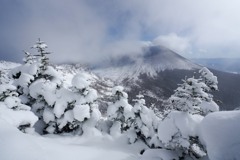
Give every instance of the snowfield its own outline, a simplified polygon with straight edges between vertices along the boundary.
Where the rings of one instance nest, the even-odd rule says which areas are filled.
[[[7,122],[0,119],[0,160],[55,160],[67,160],[65,159],[74,160],[97,160],[101,159],[108,160],[135,160],[139,159],[141,150],[146,147],[143,143],[137,143],[130,146],[127,142],[127,138],[121,137],[114,139],[109,136],[96,136],[92,137],[86,136],[70,136],[64,135],[60,136],[56,135],[48,135],[42,136],[35,134],[36,135],[25,134],[8,124]]]
[[[101,159],[108,160],[162,160],[171,160],[179,156],[173,151],[161,149],[149,149],[145,151],[143,155],[140,155],[141,150],[148,148],[142,143],[138,142],[134,144],[128,144],[127,138],[123,135],[117,138],[114,138],[108,135],[95,135],[89,136],[85,135],[81,136],[57,135],[50,135],[41,136],[37,134],[25,134],[1,118],[0,119],[0,160],[17,160],[21,159],[28,160],[51,160],[55,159],[60,160],[67,160],[65,159],[74,160],[97,160]],[[240,130],[239,126],[240,118],[240,111],[223,111],[221,112],[211,113],[202,120],[198,129],[200,138],[206,146],[208,154],[210,160],[236,160],[240,159]]]

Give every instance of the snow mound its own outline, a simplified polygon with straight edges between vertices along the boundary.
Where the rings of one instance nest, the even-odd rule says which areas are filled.
[[[177,111],[173,111],[163,120],[165,121],[160,121],[158,128],[158,136],[161,141],[166,144],[170,143],[172,140],[172,136],[180,132],[183,138],[188,139],[189,136],[195,136],[197,135],[198,127],[199,123],[202,121],[203,117],[199,115],[193,115],[186,113]]]
[[[240,159],[240,129],[239,125],[240,119],[240,111],[221,111],[223,112],[219,112],[211,113],[204,118],[200,125],[200,138],[206,146],[209,158],[212,160],[235,160]]]
[[[30,125],[30,127],[34,127],[33,126],[36,122],[38,119],[32,112],[25,110],[17,110],[17,111],[7,108],[4,103],[0,102],[0,120],[4,120],[5,121],[9,124],[13,126],[18,127],[22,125]]]
[[[177,154],[176,153],[176,152],[168,150],[162,149],[148,149],[150,150],[146,150],[140,160],[172,160],[177,159],[179,158]]]
[[[126,139],[121,138],[117,140],[114,140],[109,137],[79,137],[69,136],[71,137],[63,136],[47,135],[43,137],[35,135],[24,134],[17,129],[11,126],[0,118],[0,160],[17,160],[21,159],[26,160],[67,160],[65,159],[74,160],[80,160],[78,159],[87,160],[97,160],[101,159],[108,160],[138,160],[139,156],[138,154],[142,149],[144,145],[142,144],[130,145],[126,143]]]

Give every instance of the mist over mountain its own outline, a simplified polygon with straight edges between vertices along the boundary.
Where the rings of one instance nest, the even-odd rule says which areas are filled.
[[[162,105],[164,101],[172,95],[174,90],[175,90],[185,77],[191,77],[197,74],[199,70],[205,65],[199,65],[185,58],[163,46],[149,46],[148,48],[144,48],[144,51],[142,55],[137,57],[131,57],[125,56],[112,59],[108,62],[105,62],[103,66],[98,66],[98,68],[93,69],[93,72],[101,77],[108,78],[115,82],[117,84],[122,85],[128,90],[129,96],[130,101],[135,98],[136,94],[140,93],[144,95],[149,106],[154,104],[155,105],[162,109]],[[219,85],[219,90],[213,93],[215,99],[218,103],[222,110],[230,110],[240,106],[240,100],[238,100],[240,95],[240,86],[237,84],[240,80],[240,75],[233,74],[211,69],[212,72],[218,77]]]
[[[110,58],[104,61],[100,64],[90,66],[77,64],[57,65],[56,67],[70,77],[74,73],[81,71],[87,72],[92,75],[93,83],[92,87],[96,89],[100,96],[99,100],[102,112],[105,112],[107,107],[107,102],[111,93],[111,88],[116,85],[122,85],[129,94],[129,100],[131,104],[133,99],[134,99],[136,95],[140,93],[144,95],[148,106],[154,105],[161,109],[163,109],[162,103],[171,96],[175,90],[185,77],[191,77],[198,74],[198,72],[204,65],[197,64],[183,57],[169,49],[163,46],[149,46],[143,48],[142,53],[133,56],[125,55]],[[219,86],[219,90],[213,93],[215,99],[222,110],[229,110],[234,109],[240,106],[240,101],[238,97],[240,96],[240,87],[238,84],[240,80],[240,75],[232,73],[220,71],[214,69],[210,69],[218,78]],[[3,73],[7,73],[12,68],[19,65],[15,63],[1,61],[1,69]],[[207,65],[207,67],[212,68]]]
[[[120,82],[128,80],[138,80],[140,75],[142,74],[146,74],[152,77],[156,76],[158,72],[166,70],[180,69],[187,70],[200,69],[199,65],[193,63],[187,59],[174,52],[163,46],[150,46],[143,48],[143,53],[138,55],[139,56],[127,56],[117,57],[113,58],[108,61],[104,62],[103,65],[99,65],[99,66],[94,68],[93,71],[102,77],[109,78],[120,83]]]

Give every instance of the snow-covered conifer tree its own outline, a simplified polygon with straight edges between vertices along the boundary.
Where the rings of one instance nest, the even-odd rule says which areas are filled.
[[[197,79],[193,77],[185,80],[183,80],[183,84],[180,85],[175,91],[175,92],[169,99],[170,106],[175,110],[186,112],[193,114],[197,114],[204,115],[208,114],[209,112],[218,111],[219,108],[217,104],[213,101],[212,97],[213,96],[206,92],[208,92],[210,88],[201,80],[203,79]]]
[[[55,90],[55,87],[53,87],[52,101],[52,105],[45,107],[43,114],[43,118],[47,126],[45,130],[48,133],[53,133],[72,132],[75,134],[80,134],[92,132],[95,132],[97,123],[100,118],[101,114],[98,109],[98,105],[96,104],[97,94],[96,90],[92,89],[89,84],[91,84],[89,75],[83,73],[79,73],[73,77],[72,82],[72,88],[61,87]]]
[[[98,108],[98,104],[96,103],[97,97],[98,99],[97,91],[94,89],[90,87],[91,82],[91,78],[89,74],[83,73],[77,73],[79,74],[75,75],[72,81],[73,90],[76,95],[77,93],[77,95],[74,106],[73,111],[74,120],[78,122],[79,124],[80,129],[85,133],[95,130],[97,123],[101,116],[101,114]]]
[[[47,66],[49,66],[49,58],[46,56],[51,53],[46,51],[47,46],[45,42],[40,40],[40,38],[39,38],[35,45],[31,48],[33,48],[37,49],[38,53],[36,56],[40,57],[37,59],[39,60],[41,65],[40,66],[41,70],[43,71],[47,69]]]
[[[205,83],[198,81],[200,80],[193,77],[185,80],[183,80],[183,84],[182,84],[176,89],[174,94],[169,98],[169,100],[171,104],[173,109],[176,110],[186,112],[193,114],[199,114],[202,112],[200,106],[199,108],[200,103],[201,105],[202,99],[206,99],[208,98],[208,94],[204,92],[204,88],[207,88],[206,84],[203,84]]]
[[[182,84],[176,89],[174,94],[168,100],[170,108],[174,109],[169,112],[164,119],[160,123],[158,129],[158,136],[160,140],[166,148],[174,150],[178,150],[182,157],[189,156],[199,158],[206,155],[205,150],[203,146],[200,142],[194,128],[201,120],[204,116],[210,112],[218,111],[219,109],[218,105],[213,101],[212,96],[209,92],[211,90],[217,90],[217,77],[212,74],[207,68],[200,69],[201,77],[199,78],[194,78],[194,77],[183,80],[183,84]],[[168,127],[168,130],[165,129]]]
[[[116,136],[120,134],[124,131],[125,131],[129,128],[130,124],[129,125],[131,118],[132,120],[133,115],[131,111],[132,107],[128,102],[128,95],[127,93],[123,91],[123,87],[121,86],[117,86],[113,88],[112,93],[114,98],[114,102],[108,106],[107,113],[109,120],[111,120],[113,123],[112,127],[110,129],[110,134],[114,136]]]
[[[23,60],[24,63],[27,64],[31,64],[35,62],[36,59],[37,58],[30,53],[25,51],[24,50],[25,56]]]
[[[209,87],[209,89],[213,91],[218,90],[218,82],[217,77],[213,75],[213,74],[208,68],[204,67],[200,70],[199,71],[200,75],[201,73],[201,78],[204,83]]]
[[[140,139],[145,142],[148,146],[153,147],[158,147],[157,140],[158,139],[154,139],[157,133],[157,129],[158,119],[152,110],[146,107],[144,97],[143,95],[136,95],[137,99],[134,99],[135,103],[135,104],[132,109],[132,111],[134,115],[131,126],[129,138],[130,138],[130,143],[133,143],[135,140]]]

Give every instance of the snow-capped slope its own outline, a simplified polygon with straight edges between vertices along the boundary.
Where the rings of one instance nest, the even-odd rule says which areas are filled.
[[[8,72],[12,69],[20,65],[19,63],[16,63],[4,61],[0,61],[0,84],[2,83],[6,83],[10,81],[9,77],[8,76]]]
[[[20,65],[19,63],[10,62],[4,61],[0,61],[0,70],[9,70],[16,67]]]
[[[122,82],[124,79],[137,80],[139,75],[144,74],[146,74],[152,77],[156,76],[158,72],[166,70],[180,69],[187,70],[199,69],[201,67],[197,65],[188,60],[174,52],[162,46],[150,46],[143,49],[143,54],[133,57],[127,57],[121,58],[118,60],[114,60],[110,62],[110,65],[104,65],[104,67],[101,67],[93,70],[95,73],[103,77],[109,78],[115,81]],[[119,62],[119,61],[123,61],[124,62]],[[116,65],[116,64],[120,64],[121,65]]]
[[[93,71],[94,72],[101,77],[105,77],[111,79],[116,83],[125,87],[129,95],[130,103],[132,98],[133,100],[136,95],[140,93],[144,95],[146,100],[147,105],[155,104],[157,106],[161,108],[162,102],[173,94],[174,89],[175,90],[185,77],[191,77],[200,70],[202,66],[196,64],[172,51],[162,46],[149,46],[144,48],[142,54],[127,56],[118,57],[109,61],[103,62],[105,64],[94,68]],[[226,110],[230,110],[240,106],[240,101],[238,97],[240,96],[239,92],[240,87],[238,83],[240,79],[240,74],[235,74],[227,73],[210,69],[218,78],[219,84],[219,92],[215,92],[213,93],[215,100],[219,100],[220,109]]]

